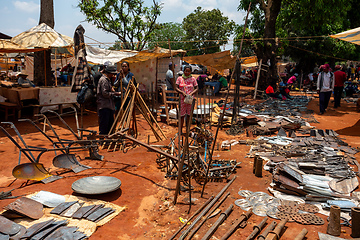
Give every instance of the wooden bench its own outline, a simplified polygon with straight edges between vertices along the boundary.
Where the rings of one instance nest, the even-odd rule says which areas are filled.
[[[68,103],[63,103],[45,104],[32,104],[24,106],[24,107],[29,108],[27,107],[32,107],[33,109],[33,117],[36,118],[35,115],[40,113],[40,109],[43,107],[54,106],[58,106],[58,108],[59,114],[63,114],[63,105],[70,104],[74,106],[76,106],[77,102],[72,102]],[[21,118],[21,111],[19,111],[19,118]]]
[[[7,102],[0,102],[0,111],[1,111],[5,113],[5,121],[8,121],[8,117],[12,117],[11,116],[16,120],[17,116],[16,114],[17,110],[17,105],[13,103]]]

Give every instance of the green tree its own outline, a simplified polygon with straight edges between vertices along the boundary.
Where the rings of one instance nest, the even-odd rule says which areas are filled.
[[[148,47],[150,49],[156,46],[158,46],[164,48],[169,48],[169,44],[168,42],[170,39],[170,43],[171,49],[176,50],[184,48],[184,45],[182,41],[184,39],[185,35],[185,30],[183,29],[181,24],[179,23],[167,22],[169,23],[165,23],[159,24],[159,28],[155,30],[149,40]]]
[[[250,20],[250,27],[255,30],[257,36],[262,36],[263,40],[253,42],[253,49],[257,56],[259,60],[262,59],[262,63],[268,65],[269,67],[265,74],[260,75],[259,88],[263,90],[271,79],[277,79],[276,54],[278,47],[278,43],[276,40],[276,22],[279,12],[280,14],[282,0],[241,0],[238,8],[240,9],[247,10],[251,1],[251,12],[253,16]]]
[[[218,9],[208,10],[204,10],[200,7],[197,7],[194,12],[190,14],[184,18],[182,23],[184,29],[186,33],[184,41],[186,42],[186,46],[185,50],[188,50],[188,55],[197,55],[210,53],[214,53],[220,51],[220,46],[225,44],[229,41],[227,40],[233,32],[235,26],[235,22],[231,20],[231,21],[225,16],[223,16],[222,12]]]
[[[321,0],[308,0],[286,1],[284,0],[277,24],[278,28],[278,35],[285,38],[281,43],[283,53],[299,63],[299,68],[305,72],[311,72],[316,64],[327,62],[334,64],[342,59],[353,59],[357,58],[356,48],[353,44],[327,37],[329,35],[341,32],[347,29],[349,22],[347,15],[351,8],[351,1],[339,0],[334,0],[325,2]]]
[[[117,36],[122,46],[122,48],[141,51],[142,50],[153,33],[157,26],[156,21],[161,12],[161,4],[153,0],[153,5],[149,7],[144,6],[144,1],[140,0],[80,0],[78,6],[82,13],[86,15],[86,20],[94,25],[98,28],[106,32],[114,34]]]
[[[245,34],[242,47],[241,57],[245,57],[252,56],[255,54],[252,48],[252,40],[253,36],[250,31],[248,27],[245,31]],[[243,34],[244,26],[242,25],[237,25],[234,32],[235,32],[235,35],[233,47],[233,51],[232,51],[234,55],[238,54],[239,50],[240,50],[240,46]]]

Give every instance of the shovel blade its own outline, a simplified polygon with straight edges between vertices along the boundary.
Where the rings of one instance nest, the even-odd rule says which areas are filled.
[[[15,178],[20,179],[33,180],[40,181],[46,178],[51,176],[51,175],[44,167],[41,163],[25,163],[23,164],[18,165],[13,169],[12,173]]]

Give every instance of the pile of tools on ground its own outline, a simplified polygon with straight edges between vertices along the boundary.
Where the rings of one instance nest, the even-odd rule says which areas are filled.
[[[306,107],[311,98],[303,96],[296,96],[291,100],[284,101],[269,99],[257,105],[248,105],[244,104],[236,110],[237,119],[232,122],[231,128],[226,132],[230,135],[234,135],[241,134],[245,129],[247,136],[260,135],[270,135],[275,133],[281,127],[287,130],[295,130],[299,129],[303,126],[309,127],[310,125],[301,115],[302,112],[308,112]],[[233,116],[233,109],[225,111],[225,117]],[[242,131],[240,126],[244,126]]]
[[[65,196],[45,191],[41,191],[34,195],[20,198],[4,207],[5,211],[0,215],[0,239],[41,239],[45,240],[66,239],[70,239],[79,240],[88,238],[96,229],[97,223],[104,219],[104,224],[109,221],[113,216],[109,219],[105,219],[116,211],[112,208],[103,206],[111,204],[99,200],[99,204],[92,204],[95,200],[88,201],[84,198],[80,201],[66,201]]]
[[[210,156],[210,150],[213,139],[212,133],[206,128],[197,126],[190,130],[189,136],[189,157],[186,161],[183,168],[183,176],[186,180],[190,177],[200,184],[204,182],[206,177],[206,173]],[[177,133],[169,144],[164,146],[155,146],[174,156],[176,158],[170,158],[159,153],[156,161],[159,166],[165,173],[166,178],[176,179],[178,175],[178,160],[179,156],[178,143],[179,139]],[[235,160],[217,159],[213,159],[209,171],[208,180],[213,181],[221,181],[229,178],[231,174],[235,172],[240,163]],[[183,148],[184,136],[180,137],[181,155],[183,152]]]
[[[340,219],[340,211],[343,224],[350,226],[350,212],[358,211],[359,201],[358,192],[353,192],[359,185],[357,177],[359,173],[354,171],[350,165],[355,165],[360,169],[357,161],[354,155],[359,151],[351,147],[345,142],[339,138],[337,133],[332,130],[311,129],[306,131],[304,130],[301,134],[292,132],[287,135],[285,130],[281,128],[277,136],[269,137],[265,136],[261,136],[254,140],[241,140],[239,143],[252,145],[248,157],[254,157],[253,173],[257,176],[261,177],[263,168],[271,172],[273,180],[269,189],[277,198],[285,199],[289,199],[289,197],[295,201],[303,203],[306,201],[314,205],[305,205],[306,212],[312,213],[316,211],[326,215],[330,215],[330,220],[329,225],[333,224],[335,227],[328,227],[328,233],[332,235],[340,235],[340,220],[335,225],[331,221],[334,214],[338,215],[338,219]],[[286,218],[290,221],[295,221],[302,224],[324,224],[318,217],[302,214],[297,211],[301,210],[304,211],[302,206],[297,203],[290,206],[277,206],[269,209],[270,204],[268,203],[263,206],[253,206],[249,198],[238,200],[237,204],[242,208],[253,207],[255,211],[262,211],[263,214],[279,219]],[[334,229],[338,229],[335,234],[331,233]],[[265,198],[268,201],[274,201],[274,199]],[[255,198],[259,199],[258,194]]]

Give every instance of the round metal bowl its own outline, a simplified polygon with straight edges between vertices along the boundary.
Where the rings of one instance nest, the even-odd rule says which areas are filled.
[[[76,181],[72,184],[72,190],[77,193],[84,194],[101,194],[111,192],[117,190],[121,185],[121,181],[118,179],[114,177],[104,176],[95,176],[91,177],[88,177],[80,179]]]

